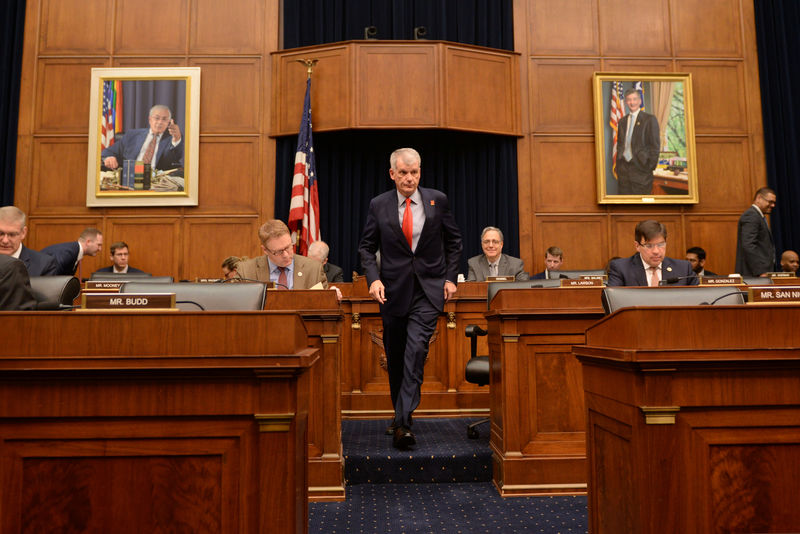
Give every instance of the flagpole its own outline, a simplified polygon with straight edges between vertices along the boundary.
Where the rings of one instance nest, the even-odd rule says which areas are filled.
[[[303,64],[307,67],[307,79],[311,79],[313,68],[317,64],[318,60],[317,58],[307,59],[297,59],[296,61]]]

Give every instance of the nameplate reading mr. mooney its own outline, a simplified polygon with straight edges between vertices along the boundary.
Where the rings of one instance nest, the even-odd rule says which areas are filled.
[[[85,286],[83,291],[90,292],[119,292],[120,289],[125,282],[123,281],[112,281],[90,280],[85,282]]]
[[[748,304],[795,304],[800,303],[800,286],[750,286],[748,289]]]
[[[743,284],[743,280],[741,276],[700,276],[700,285],[703,286],[726,285],[739,285]]]
[[[560,279],[560,287],[603,287],[605,282],[601,279]]]
[[[84,293],[82,296],[82,309],[91,310],[164,310],[175,309],[175,293],[169,293],[143,294],[125,293]]]

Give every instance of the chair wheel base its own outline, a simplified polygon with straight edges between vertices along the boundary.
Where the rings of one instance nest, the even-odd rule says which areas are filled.
[[[468,427],[467,431],[467,435],[469,439],[478,439],[480,436],[479,432],[476,428]]]

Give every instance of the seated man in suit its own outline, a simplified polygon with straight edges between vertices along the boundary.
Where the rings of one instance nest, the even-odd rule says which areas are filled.
[[[110,258],[113,263],[111,266],[105,267],[97,270],[96,273],[138,274],[146,274],[144,271],[134,268],[129,265],[129,246],[124,242],[120,241],[112,244],[110,248]]]
[[[531,279],[537,280],[540,279],[550,279],[569,278],[566,276],[558,273],[563,262],[563,251],[559,247],[551,246],[546,250],[545,257],[546,270],[532,276]]]
[[[294,247],[289,229],[282,221],[273,219],[265,222],[259,229],[258,233],[264,255],[251,259],[239,262],[237,270],[239,278],[266,282],[273,281],[278,289],[309,289],[318,284],[328,289],[328,282],[321,263],[307,257],[294,253]]]
[[[705,270],[704,266],[706,258],[706,251],[700,247],[692,247],[686,250],[686,259],[692,265],[693,271],[697,274],[698,278],[702,276],[717,276],[717,274],[711,271]]]
[[[58,266],[57,275],[62,275],[73,276],[76,272],[78,265],[84,256],[95,256],[102,250],[103,240],[103,235],[97,228],[86,228],[80,235],[77,241],[54,244],[44,248],[41,252],[48,254],[55,258]]]
[[[242,258],[235,256],[229,256],[222,261],[221,267],[225,281],[226,280],[238,277],[238,265],[242,260],[247,258]]]
[[[780,264],[783,272],[792,272],[796,277],[798,268],[800,268],[800,256],[795,252],[791,250],[787,250],[783,252],[781,257]]]
[[[529,275],[524,269],[524,264],[522,260],[502,253],[504,241],[502,231],[498,228],[489,225],[481,232],[481,246],[484,253],[473,257],[468,260],[468,272],[467,281],[486,281],[489,276],[514,276],[516,280],[529,280]]]
[[[32,291],[28,273],[24,264],[21,260],[14,258],[9,255],[0,255],[0,310],[4,311],[27,310],[32,310],[36,309],[37,303]]]
[[[148,119],[150,128],[142,128],[129,130],[118,140],[112,145],[101,151],[102,165],[109,169],[114,170],[121,166],[125,160],[141,161],[151,165],[154,169],[169,170],[183,167],[184,145],[180,128],[172,119],[171,110],[166,106],[156,104],[150,110]]]
[[[0,253],[22,260],[28,271],[28,276],[47,276],[57,274],[57,262],[52,256],[25,247],[22,243],[27,234],[26,217],[25,212],[14,206],[5,206],[0,209]]]
[[[610,262],[607,286],[648,286],[671,285],[697,285],[699,280],[688,261],[665,257],[667,232],[665,225],[653,220],[644,220],[637,224],[635,231],[635,240],[634,245],[637,252],[629,258],[620,258]]]
[[[328,262],[329,247],[324,241],[318,240],[310,244],[308,248],[308,257],[316,260],[323,264],[324,271],[327,278],[330,283],[344,282],[342,268]]]

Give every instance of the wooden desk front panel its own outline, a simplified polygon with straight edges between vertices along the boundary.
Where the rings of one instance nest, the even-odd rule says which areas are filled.
[[[488,411],[488,389],[465,382],[464,371],[469,355],[469,340],[463,335],[467,324],[486,325],[486,284],[459,284],[458,296],[446,305],[444,314],[439,318],[425,367],[421,403],[415,414],[419,416],[485,415]],[[389,392],[388,377],[382,340],[382,323],[378,304],[368,297],[364,278],[353,284],[342,284],[345,295],[341,305],[345,315],[343,330],[342,397],[342,412],[346,417],[389,418],[393,413]],[[485,338],[479,338],[479,354],[489,354]]]

